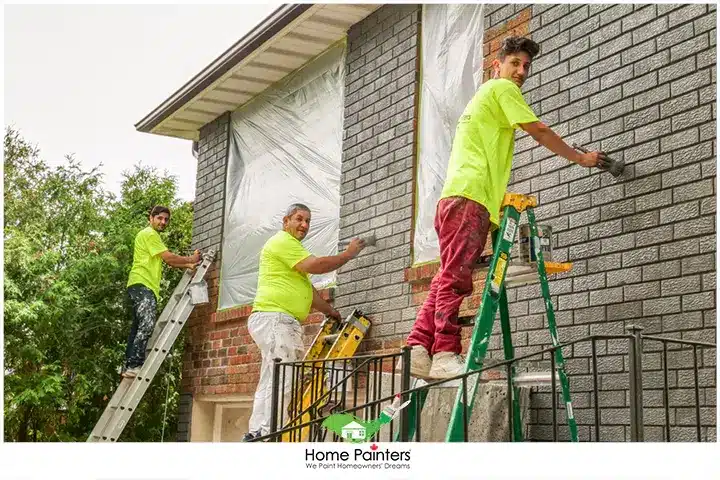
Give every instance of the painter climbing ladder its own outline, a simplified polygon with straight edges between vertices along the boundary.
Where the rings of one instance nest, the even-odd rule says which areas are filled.
[[[547,275],[569,271],[572,267],[572,263],[561,263],[545,262],[540,244],[533,208],[538,205],[535,197],[518,194],[506,194],[501,207],[502,213],[501,223],[493,238],[493,255],[489,265],[480,307],[475,317],[474,328],[466,358],[465,372],[482,370],[496,315],[499,307],[505,360],[514,359],[514,350],[511,336],[506,287],[539,282],[546,309],[547,322],[553,347],[559,346],[554,312],[548,284]],[[468,388],[459,387],[446,435],[446,442],[463,442],[465,437],[465,413],[470,419],[480,375],[475,375]],[[578,442],[577,428],[573,412],[562,350],[558,347],[555,351],[554,365],[556,371],[551,382],[554,388],[556,378],[560,382],[571,441]],[[530,242],[535,262],[518,264],[510,261],[511,252],[522,212],[526,212],[530,229]],[[522,441],[523,437],[520,409],[519,385],[529,383],[517,375],[513,366],[509,373],[513,384],[512,399],[512,419],[511,440]],[[408,411],[409,439],[414,436],[415,415],[419,414],[427,395],[427,389],[413,393]]]
[[[355,310],[342,322],[332,318],[326,318],[305,356],[302,362],[319,361],[303,367],[302,378],[296,387],[298,391],[291,395],[288,407],[289,420],[283,428],[302,425],[314,419],[322,408],[326,406],[330,398],[331,383],[335,376],[332,364],[328,369],[327,363],[320,360],[345,359],[353,356],[370,328],[371,322],[359,310]],[[310,435],[310,428],[302,428],[283,434],[282,442],[308,441]],[[338,381],[343,382],[345,378]]]
[[[203,261],[193,270],[186,270],[163,311],[157,321],[146,351],[146,360],[136,377],[123,379],[87,440],[89,442],[116,442],[152,381],[196,305],[208,303],[208,288],[204,278],[215,257],[214,250],[203,254]]]

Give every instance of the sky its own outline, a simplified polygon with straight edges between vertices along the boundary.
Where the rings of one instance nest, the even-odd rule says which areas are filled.
[[[19,130],[25,139],[40,148],[40,158],[53,166],[65,163],[65,156],[71,154],[87,170],[99,165],[108,191],[119,193],[123,173],[137,164],[154,167],[177,177],[180,197],[184,200],[193,200],[195,191],[196,163],[188,140],[137,132],[134,125],[261,21],[281,3],[200,6],[196,5],[4,5],[4,123]]]

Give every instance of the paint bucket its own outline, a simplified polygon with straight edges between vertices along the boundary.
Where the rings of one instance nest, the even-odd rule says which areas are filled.
[[[518,248],[519,254],[519,260],[523,263],[536,263],[535,244],[531,245],[531,233],[529,224],[521,224],[519,230]],[[543,254],[544,262],[552,262],[552,228],[548,225],[537,225],[539,241],[539,246]]]

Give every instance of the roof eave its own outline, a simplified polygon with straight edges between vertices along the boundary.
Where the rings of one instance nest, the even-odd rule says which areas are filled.
[[[136,130],[150,134],[154,128],[220,78],[241,61],[314,5],[312,4],[285,4],[274,11],[262,22],[244,36],[199,73],[135,125]]]

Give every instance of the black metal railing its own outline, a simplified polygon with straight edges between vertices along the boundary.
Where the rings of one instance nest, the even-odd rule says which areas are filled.
[[[484,368],[411,388],[409,365],[410,348],[405,347],[397,354],[371,355],[310,362],[276,362],[274,370],[271,433],[254,441],[342,441],[341,437],[321,426],[332,413],[345,413],[366,421],[376,419],[382,410],[399,394],[404,402],[414,394],[416,399],[425,398],[433,387],[453,388],[452,401],[459,386],[463,387],[463,404],[468,405],[468,386],[482,378],[484,382],[505,386],[507,432],[503,440],[513,440],[513,401],[518,383],[513,384],[511,370],[522,375],[544,370],[556,371],[555,351],[562,349],[581,441],[623,441],[629,424],[629,441],[645,441],[643,391],[662,389],[665,422],[663,440],[671,442],[671,405],[669,401],[668,352],[690,349],[694,353],[692,366],[694,405],[682,407],[695,409],[696,441],[703,441],[702,428],[715,425],[702,425],[698,353],[700,349],[716,349],[715,344],[680,339],[641,335],[641,327],[631,327],[625,335],[594,335],[543,349],[505,361],[486,359]],[[570,439],[561,429],[567,430],[565,403],[558,400],[559,383],[551,372],[543,385],[529,384],[529,395],[538,405],[527,405],[527,415],[521,417],[523,435],[531,440],[552,440]],[[377,441],[418,441],[444,439],[447,421],[440,432],[430,431],[430,435],[424,435],[422,402],[416,402],[404,410],[381,432],[366,440]],[[662,347],[661,369],[664,374],[664,384],[660,387],[655,384],[644,385],[643,356],[654,351],[646,352],[644,345],[658,341]],[[471,418],[465,406],[462,417],[464,441],[471,441]],[[549,418],[542,402],[549,396]],[[678,345],[677,350],[669,349],[667,345]],[[286,385],[282,395],[279,386]],[[629,409],[629,422],[624,418]]]
[[[390,404],[398,392],[409,389],[409,370],[397,371],[402,352],[392,354],[371,355],[311,361],[281,362],[277,359],[274,366],[270,434],[257,438],[252,441],[326,441],[329,432],[320,425],[332,413],[350,414],[366,421],[378,417],[385,403]],[[333,441],[340,441],[339,436],[330,434]],[[285,392],[281,394],[280,385],[285,385]],[[396,426],[390,425],[391,433]],[[384,374],[390,374],[386,380]],[[384,389],[389,394],[383,395]]]
[[[694,409],[694,422],[690,422],[695,431],[695,439],[698,443],[703,441],[703,427],[715,427],[715,421],[709,420],[704,423],[701,414],[702,403],[700,399],[700,366],[704,371],[711,370],[709,390],[713,391],[712,397],[714,400],[716,387],[714,380],[716,376],[716,344],[705,342],[649,335],[641,335],[640,330],[636,330],[637,341],[643,343],[639,350],[647,354],[660,353],[660,365],[662,372],[662,385],[660,389],[653,385],[645,386],[645,390],[656,391],[661,389],[664,418],[662,441],[673,442],[673,427],[682,428],[678,421],[673,422],[671,418],[672,408],[670,400],[670,393],[675,391],[681,393],[687,389],[680,385],[680,378],[693,378],[688,382],[693,394],[693,405],[689,407],[686,403],[676,408]],[[671,369],[669,367],[671,355],[677,356],[685,352],[692,352],[692,361],[682,362],[674,370],[678,376],[678,380],[672,389],[669,379]],[[640,442],[644,440],[644,429],[647,422],[643,417],[643,408],[638,408],[637,413],[639,417],[636,422],[639,428],[638,434]],[[715,411],[715,401],[704,402],[709,410]],[[636,403],[647,408],[641,396]],[[702,353],[703,360],[701,366],[699,360],[699,353]],[[653,348],[653,344],[659,347],[657,351]],[[640,394],[642,395],[643,388],[639,388]],[[642,364],[637,370],[642,371]],[[637,382],[643,382],[641,377]],[[660,371],[656,368],[652,371]]]

